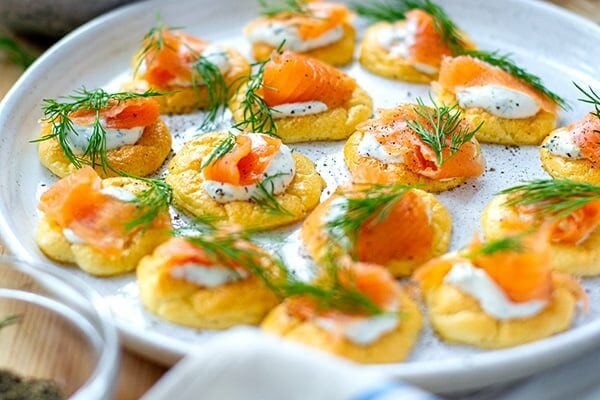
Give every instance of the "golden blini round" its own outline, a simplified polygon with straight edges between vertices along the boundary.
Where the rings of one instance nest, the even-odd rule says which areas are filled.
[[[108,163],[116,169],[137,176],[148,176],[157,171],[170,153],[172,140],[170,130],[160,118],[156,123],[145,128],[139,140],[134,145],[127,145],[107,151]],[[38,152],[41,163],[54,174],[61,178],[74,173],[77,169],[65,155],[57,139],[53,138],[39,143]],[[103,178],[117,175],[107,168],[106,173],[100,165],[94,169]],[[44,136],[52,133],[51,124],[43,123],[40,136]]]
[[[224,329],[237,325],[258,325],[266,314],[279,303],[278,298],[255,277],[238,282],[234,282],[214,288],[206,288],[181,280],[172,278],[168,273],[162,270],[167,260],[155,253],[145,257],[140,261],[137,271],[137,280],[140,291],[141,300],[145,307],[154,314],[168,321],[198,329]]]
[[[358,152],[358,147],[365,133],[356,131],[348,140],[344,146],[343,152],[346,164],[352,175],[354,183],[377,184],[388,184],[401,183],[409,185],[420,185],[421,189],[431,192],[440,192],[452,189],[461,185],[468,180],[462,177],[453,178],[446,180],[434,180],[413,172],[403,164],[397,163],[391,164],[387,164],[373,158],[361,156]],[[357,180],[356,176],[358,172],[364,169],[365,168],[379,171],[377,175],[372,181]]]
[[[209,103],[208,89],[206,85],[199,85],[195,88],[190,86],[181,86],[153,87],[146,81],[140,78],[133,81],[125,85],[124,90],[145,90],[151,87],[158,90],[166,92],[171,92],[165,95],[154,97],[160,105],[162,114],[186,114],[191,113],[199,109],[204,109],[208,107]],[[245,76],[249,75],[251,69],[248,62],[238,51],[231,49],[227,49],[228,58],[230,63],[230,68],[223,76],[226,83],[230,88],[230,93],[234,94]],[[136,55],[133,60],[134,71],[137,64],[138,56]]]
[[[540,157],[542,165],[546,172],[554,178],[564,178],[576,181],[599,185],[600,183],[600,165],[597,165],[586,159],[570,159],[553,154],[543,147],[546,144],[556,135],[560,133],[562,129],[558,129],[551,134],[544,140],[540,149]]]
[[[289,314],[285,302],[281,304],[271,311],[261,324],[261,328],[265,331],[295,342],[301,343],[351,360],[360,363],[370,364],[377,363],[389,363],[402,361],[408,356],[419,336],[422,326],[422,316],[415,302],[403,292],[400,296],[401,312],[400,321],[396,329],[383,335],[373,343],[365,345],[356,344],[341,335],[335,335],[321,327],[312,321],[304,321]]]
[[[485,349],[496,349],[510,347],[542,339],[569,329],[574,318],[577,302],[575,296],[565,287],[556,285],[548,306],[540,313],[529,318],[500,321],[484,312],[476,299],[463,293],[451,285],[443,284],[438,287],[427,291],[424,295],[431,323],[435,331],[448,343],[466,344]]]
[[[593,276],[600,275],[600,229],[596,229],[584,242],[576,245],[557,243],[551,242],[550,247],[552,254],[552,269],[578,276]],[[518,215],[513,208],[504,206],[506,196],[501,195],[495,197],[484,210],[482,216],[482,227],[487,240],[495,240],[509,235],[511,232],[505,228],[503,221],[517,219]]]
[[[347,104],[343,107],[339,107],[316,114],[294,117],[290,117],[275,119],[277,134],[284,143],[290,143],[345,139],[353,132],[357,125],[371,117],[373,110],[372,100],[366,91],[357,86]],[[240,106],[245,94],[245,86],[242,86],[237,95],[230,103],[234,121],[239,122],[243,120],[243,111]]]
[[[152,227],[134,234],[128,246],[116,257],[106,255],[91,246],[84,244],[72,244],[64,236],[60,227],[43,214],[36,230],[36,241],[40,249],[50,258],[63,263],[74,264],[87,273],[97,276],[108,276],[126,273],[134,270],[141,258],[151,253],[156,247],[170,238],[170,221],[166,227]],[[102,181],[103,187],[113,186],[125,189],[135,194],[143,191],[147,187],[142,183],[129,178],[109,178]],[[168,221],[168,215],[162,216]]]
[[[508,145],[538,145],[555,128],[558,117],[557,113],[552,113],[541,110],[533,117],[521,119],[507,119],[496,116],[480,108],[471,108],[461,109],[463,116],[474,126],[484,123],[475,136],[479,142],[492,143]],[[434,85],[434,88],[437,93],[437,102],[451,106],[457,103],[457,99],[454,93]]]
[[[343,24],[344,35],[340,40],[328,45],[316,48],[302,53],[303,54],[320,60],[334,66],[344,66],[352,62],[355,46],[356,32],[353,26],[347,22]],[[264,43],[253,43],[252,48],[253,58],[258,61],[263,61],[269,59],[276,48]]]
[[[185,144],[170,162],[166,179],[167,183],[173,188],[174,201],[177,206],[197,216],[209,216],[218,218],[224,222],[234,223],[244,227],[259,229],[265,229],[288,224],[300,220],[319,203],[321,193],[325,185],[324,181],[316,171],[314,163],[305,156],[297,153],[292,153],[296,166],[296,173],[292,181],[284,193],[275,196],[280,205],[291,214],[275,214],[255,203],[250,201],[236,201],[222,204],[212,199],[202,186],[204,179],[200,167],[202,163],[202,159],[208,156],[219,142],[224,139],[226,134],[221,132],[214,132],[205,134]]]
[[[394,277],[403,277],[411,275],[414,270],[424,262],[434,257],[441,255],[447,251],[450,240],[452,228],[452,222],[450,214],[444,206],[431,194],[421,190],[416,189],[412,190],[424,201],[426,207],[431,211],[431,223],[434,233],[432,247],[429,255],[423,260],[418,261],[412,260],[392,260],[385,266]],[[331,207],[331,203],[341,196],[334,194],[324,202],[320,204],[316,208],[306,219],[303,224],[301,234],[305,245],[310,256],[315,260],[324,259],[331,250],[332,244],[324,226],[325,218]]]

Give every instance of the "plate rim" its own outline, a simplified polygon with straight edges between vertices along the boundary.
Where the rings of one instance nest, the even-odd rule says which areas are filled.
[[[438,361],[434,360],[382,365],[369,365],[365,368],[380,370],[435,391],[443,391],[444,382],[471,379],[475,371],[485,378],[476,384],[463,382],[459,386],[465,389],[477,387],[493,382],[501,382],[497,379],[490,380],[489,376],[494,374],[501,367],[511,366],[511,376],[501,380],[505,381],[526,375],[526,371],[534,364],[545,363],[545,369],[572,359],[584,352],[600,345],[600,324],[600,318],[585,325],[542,340],[511,348],[480,353],[461,359],[457,357]],[[147,0],[123,6],[95,18],[65,36],[50,48],[19,78],[0,103],[0,121],[8,108],[15,105],[19,97],[30,82],[52,64],[52,60],[73,46],[77,46],[82,38],[102,31],[105,23],[111,23],[128,17],[148,8],[170,7],[160,0]],[[147,358],[164,365],[171,365],[194,349],[180,341],[153,332],[136,329],[133,323],[115,318],[115,324],[125,347]],[[533,13],[539,10],[554,14],[575,24],[582,24],[600,39],[600,27],[590,20],[549,2],[540,0],[508,0],[514,3],[522,3],[531,8]],[[10,227],[4,205],[0,204],[0,236],[13,255],[28,262],[41,262],[38,258],[24,246]],[[571,347],[567,357],[563,351],[558,358],[554,353],[567,347]],[[440,381],[432,385],[431,379],[437,379]]]

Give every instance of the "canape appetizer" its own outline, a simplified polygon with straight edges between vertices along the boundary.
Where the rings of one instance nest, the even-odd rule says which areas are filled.
[[[168,209],[171,196],[170,188],[160,181],[148,179],[136,179],[123,177],[102,179],[91,167],[87,166],[53,184],[41,197],[38,207],[42,214],[37,230],[36,240],[41,250],[49,257],[57,261],[76,265],[83,270],[91,274],[101,276],[120,274],[134,270],[142,257],[152,252],[154,248],[169,238],[169,231],[171,227]]]
[[[125,92],[109,93],[101,89],[90,90],[82,89],[65,99],[44,100],[43,117],[40,138],[35,141],[39,143],[39,156],[42,164],[57,176],[64,177],[74,172],[83,165],[92,165],[102,177],[119,175],[123,173],[139,176],[148,176],[158,170],[170,152],[172,139],[169,129],[160,117],[160,107],[155,98],[161,94],[150,90],[142,93]]]
[[[261,325],[262,329],[290,340],[308,345],[362,363],[384,363],[401,361],[407,357],[418,337],[422,326],[422,316],[416,304],[385,269],[373,264],[356,263],[336,269],[335,276],[321,286],[314,286],[303,294],[290,297],[270,312]]]
[[[208,111],[207,122],[213,122],[227,106],[229,95],[233,93],[243,77],[250,73],[250,66],[246,59],[236,50],[209,43],[178,30],[169,28],[160,21],[146,34],[142,42],[142,47],[133,59],[134,71],[133,81],[129,86],[134,89],[156,89],[166,94],[158,99],[162,113],[190,113],[200,108]]]
[[[277,295],[271,286],[284,272],[268,254],[247,240],[242,233],[234,231],[218,231],[212,230],[208,232],[199,232],[183,237],[175,237],[156,248],[153,254],[142,259],[137,270],[138,283],[143,304],[150,311],[160,317],[169,321],[195,328],[210,329],[223,329],[237,325],[246,324],[257,325],[269,311],[279,303]]]
[[[185,144],[169,164],[166,180],[173,188],[175,201],[178,206],[196,216],[209,216],[219,218],[224,221],[258,229],[274,227],[300,220],[318,204],[325,183],[315,169],[313,162],[301,154],[294,153],[277,138],[262,133],[241,133],[237,135],[232,133],[216,132],[203,135]]]
[[[538,144],[555,128],[559,107],[566,107],[565,101],[560,97],[546,88],[539,77],[529,73],[515,64],[509,57],[482,51],[468,51],[466,55],[444,59],[439,72],[438,82],[433,82],[433,88],[437,93],[440,102],[451,105],[458,103],[467,119],[476,124],[485,123],[477,133],[478,141],[511,145]]]
[[[424,190],[438,192],[451,189],[465,182],[467,178],[480,176],[484,172],[485,162],[475,135],[482,128],[481,124],[475,126],[463,118],[458,106],[448,107],[435,104],[431,107],[425,106],[419,98],[417,104],[405,104],[394,109],[378,110],[378,116],[358,126],[356,131],[348,140],[344,148],[345,161],[352,175],[353,183],[364,183],[388,184],[392,183],[417,184]]]
[[[550,248],[552,255],[552,265],[553,269],[581,276],[600,275],[600,186],[593,185],[566,180],[537,180],[505,190],[491,201],[484,211],[482,218],[483,229],[488,240],[495,240],[513,234],[525,232],[545,226],[550,230]]]
[[[409,276],[414,269],[430,259],[446,252],[449,244],[452,226],[450,213],[432,194],[404,185],[355,185],[338,189],[329,199],[319,205],[305,220],[302,229],[302,238],[310,255],[316,260],[321,260],[333,252],[348,255],[358,261],[383,265],[395,276]]]
[[[594,105],[595,110],[589,113],[581,120],[552,132],[543,142],[540,151],[542,165],[549,174],[556,178],[565,178],[595,184],[600,184],[600,96],[590,86],[588,92],[576,85],[584,96],[580,101]]]
[[[476,240],[466,249],[430,261],[416,271],[414,277],[420,284],[433,328],[445,340],[451,343],[460,343],[488,349],[510,347],[541,339],[563,331],[569,328],[575,316],[578,302],[587,302],[587,298],[579,283],[568,275],[551,271],[551,254],[546,231],[542,230],[535,235],[526,236],[522,235],[506,237],[500,240],[483,243]]]
[[[276,134],[286,143],[323,140],[339,140],[347,138],[358,124],[372,115],[372,101],[368,94],[357,85],[356,81],[344,73],[318,60],[288,51],[273,53],[271,59],[260,64],[255,72],[240,89],[230,104],[237,127],[255,132],[264,132]]]
[[[356,33],[351,23],[351,14],[347,7],[341,4],[317,1],[299,0],[290,0],[285,2],[259,1],[261,17],[249,23],[244,29],[244,33],[252,45],[252,54],[256,61],[263,61],[268,59],[281,42],[285,41],[284,48],[296,52],[305,54],[335,66],[342,66],[351,62],[353,57]]]
[[[365,68],[374,73],[388,78],[417,83],[428,83],[437,78],[443,57],[459,55],[463,50],[476,48],[466,35],[462,33],[441,7],[428,0],[416,1],[407,1],[401,0],[392,4],[388,2],[380,3],[367,2],[355,3],[354,8],[358,15],[362,16],[375,23],[366,30],[359,52],[359,61]]]

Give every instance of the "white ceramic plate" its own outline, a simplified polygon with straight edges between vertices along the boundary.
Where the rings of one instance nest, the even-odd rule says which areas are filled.
[[[153,23],[157,10],[168,24],[185,27],[191,33],[207,39],[235,46],[248,54],[249,47],[241,36],[242,25],[256,15],[255,2],[230,0],[210,1],[186,0],[170,3],[158,1],[144,2],[115,11],[88,24],[66,37],[49,51],[24,75],[7,96],[0,107],[0,230],[7,244],[15,254],[25,259],[48,261],[38,250],[33,237],[37,217],[36,210],[37,199],[44,186],[56,180],[38,163],[36,146],[28,142],[38,135],[41,99],[64,95],[81,86],[115,88],[130,75],[130,59],[143,35]],[[575,81],[598,88],[600,53],[596,51],[600,38],[600,29],[591,23],[545,3],[513,0],[486,2],[475,0],[439,1],[482,48],[511,52],[517,61],[541,76],[550,87],[571,101],[574,110],[562,114],[560,123],[565,124],[583,116],[587,109],[575,101],[578,95],[570,81]],[[542,341],[508,350],[485,352],[461,346],[449,346],[438,340],[427,327],[413,354],[405,363],[369,367],[384,369],[432,390],[447,391],[478,387],[524,376],[574,357],[591,348],[600,337],[600,279],[585,282],[592,301],[591,313],[579,319],[570,331]],[[133,275],[108,279],[91,278],[74,268],[71,273],[82,278],[102,294],[111,306],[125,342],[131,348],[162,363],[172,363],[196,345],[202,345],[213,332],[200,332],[166,323],[144,311],[137,297],[137,288]],[[527,179],[544,177],[535,147],[511,147],[484,145],[483,149],[488,162],[488,168],[484,176],[439,196],[452,212],[454,222],[453,249],[465,244],[479,227],[479,216],[486,203],[496,191]],[[347,69],[373,97],[377,107],[387,107],[427,95],[428,86],[393,82],[367,73],[356,64]],[[292,146],[313,159],[329,185],[323,198],[348,177],[340,152],[342,143]],[[168,117],[167,121],[176,135],[175,151],[196,132],[194,126],[201,118],[200,114],[189,117]],[[296,225],[259,238],[269,247],[276,248],[278,243],[287,243],[283,250],[289,256],[297,252]]]

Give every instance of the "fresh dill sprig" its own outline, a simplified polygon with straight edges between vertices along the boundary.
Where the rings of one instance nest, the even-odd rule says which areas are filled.
[[[274,180],[280,177],[290,175],[287,173],[278,173],[266,177],[260,182],[256,186],[258,193],[251,197],[252,201],[260,206],[270,213],[278,215],[293,215],[290,211],[283,207],[274,194],[275,186],[273,180]]]
[[[508,195],[507,199],[504,204],[510,207],[519,206],[533,206],[537,215],[544,217],[563,218],[575,211],[594,201],[600,200],[600,186],[577,182],[565,179],[550,179],[546,180],[535,180],[528,183],[503,190],[499,194]]]
[[[18,323],[22,320],[22,315],[14,314],[16,315],[10,315],[0,319],[0,330],[11,325]]]
[[[352,253],[357,239],[357,234],[364,223],[371,219],[375,224],[385,220],[398,201],[402,199],[406,192],[416,187],[416,186],[397,184],[391,185],[374,185],[368,188],[344,193],[342,199],[343,203],[332,207],[342,207],[342,212],[339,213],[332,210],[335,216],[326,222],[325,227],[328,234],[333,241],[342,246]]]
[[[246,268],[280,298],[307,296],[315,300],[320,309],[334,309],[350,312],[365,312],[369,314],[379,314],[383,312],[372,300],[356,289],[352,281],[345,285],[340,281],[337,267],[332,258],[327,258],[326,271],[329,278],[323,283],[314,283],[301,281],[293,276],[284,262],[279,256],[263,252],[254,247],[246,244],[254,244],[250,238],[248,230],[222,231],[214,225],[213,220],[197,221],[191,226],[173,231],[175,236],[183,237],[191,243],[203,249],[212,263],[227,266],[240,266]],[[273,269],[267,269],[262,261],[266,261],[272,265]]]
[[[600,94],[596,93],[596,91],[589,85],[587,91],[577,84],[578,83],[573,82],[577,89],[582,93],[584,97],[577,99],[581,102],[590,104],[594,106],[595,111],[590,113],[600,119]]]
[[[481,255],[485,255],[487,256],[502,252],[524,252],[523,238],[527,233],[521,234],[512,236],[508,236],[503,238],[491,241],[486,243],[480,248],[475,252],[474,256]]]
[[[307,6],[307,2],[304,0],[258,0],[259,6],[259,11],[260,15],[269,17],[273,17],[285,13],[289,13],[301,15],[308,15],[309,12]]]
[[[65,156],[75,167],[80,168],[84,165],[100,166],[106,174],[107,170],[119,173],[109,163],[107,155],[106,142],[106,131],[102,123],[100,116],[101,111],[114,103],[118,104],[122,102],[134,99],[158,96],[163,94],[154,90],[148,90],[142,93],[126,92],[109,93],[102,89],[88,90],[84,87],[75,91],[73,95],[57,99],[43,99],[43,106],[44,120],[52,125],[52,132],[33,141],[38,142],[49,140],[56,138]],[[71,119],[71,114],[77,111],[95,111],[95,117],[92,127],[92,131],[85,151],[80,156],[72,146],[69,135],[78,135]]]
[[[163,179],[156,179],[130,176],[128,177],[139,180],[149,186],[146,190],[136,195],[132,203],[136,205],[137,209],[133,219],[127,222],[125,226],[128,231],[139,227],[145,228],[151,225],[159,214],[167,212],[173,200],[173,190]]]
[[[232,133],[228,131],[226,138],[219,142],[213,150],[203,161],[200,167],[200,171],[201,171],[221,158],[228,153],[235,147],[236,143],[236,136]]]
[[[247,269],[277,295],[282,297],[279,282],[287,278],[287,269],[281,260],[246,244],[253,244],[249,238],[247,232],[242,230],[221,232],[211,222],[198,226],[187,227],[175,232],[176,236],[184,237],[190,243],[203,249],[209,259],[212,263],[228,267],[240,266]],[[270,270],[266,268],[264,263],[267,259],[276,269]],[[196,230],[196,234],[189,235],[192,230]]]
[[[408,12],[415,9],[420,9],[431,15],[434,20],[435,28],[441,36],[444,43],[448,45],[454,54],[458,54],[462,52],[466,46],[456,25],[443,9],[438,5],[429,0],[388,0],[377,2],[355,2],[351,4],[351,8],[359,15],[372,21],[379,21],[394,22],[404,20]]]
[[[385,312],[367,296],[360,291],[357,287],[351,270],[347,271],[349,274],[348,278],[344,283],[340,278],[339,260],[330,253],[321,261],[325,274],[326,272],[325,280],[317,283],[313,283],[303,282],[293,278],[286,283],[282,290],[287,297],[307,297],[313,299],[316,303],[318,310],[337,310],[349,313],[365,313],[368,315],[377,315]]]
[[[544,95],[555,103],[561,108],[565,110],[570,108],[566,100],[557,94],[549,90],[543,83],[540,77],[530,73],[516,64],[512,59],[510,54],[501,54],[497,51],[492,52],[479,50],[465,50],[462,54],[470,56],[478,59],[501,69],[527,84]]]
[[[15,64],[19,65],[22,69],[26,69],[35,61],[36,57],[21,47],[16,41],[11,38],[3,36],[0,36],[0,51],[3,51],[7,55],[9,60]]]
[[[221,117],[227,108],[229,97],[229,87],[219,67],[212,62],[205,56],[199,55],[197,60],[192,66],[192,85],[196,91],[200,83],[206,85],[207,91],[207,114],[199,129],[207,129],[214,126],[215,122]],[[201,82],[198,82],[198,77],[201,77]]]
[[[425,105],[421,98],[417,98],[417,104],[413,110],[426,121],[426,125],[416,120],[407,121],[408,126],[433,150],[436,156],[436,163],[439,168],[458,152],[461,146],[471,141],[476,133],[482,127],[483,122],[473,129],[467,125],[461,127],[463,120],[461,111],[457,104],[452,106],[438,105],[434,100],[430,98],[433,105],[432,109]],[[449,156],[444,156],[444,149],[449,149]],[[446,141],[450,137],[450,144]]]
[[[264,133],[277,137],[277,128],[273,116],[273,110],[265,101],[259,93],[263,87],[264,70],[266,65],[271,59],[268,59],[251,65],[257,70],[249,76],[246,81],[244,97],[240,104],[240,108],[242,111],[242,120],[233,126],[234,128],[242,130],[246,129],[252,132]],[[278,51],[283,47],[283,43],[279,46]],[[243,84],[240,88],[245,86]]]

